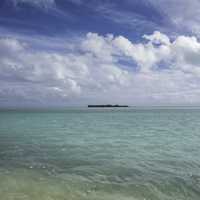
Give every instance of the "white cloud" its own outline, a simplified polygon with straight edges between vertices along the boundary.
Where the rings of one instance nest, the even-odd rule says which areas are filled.
[[[16,6],[20,3],[28,3],[38,7],[47,9],[51,8],[55,6],[55,0],[11,0],[14,4]]]
[[[142,33],[146,31],[143,30],[151,30],[156,29],[161,30],[169,34],[174,35],[185,33],[191,34],[200,37],[200,1],[198,0],[141,0],[140,3],[144,8],[149,8],[150,12],[152,13],[152,17],[148,16],[149,12],[146,12],[146,15],[138,10],[134,11],[135,5],[137,6],[137,1],[129,0],[124,1],[129,7],[133,7],[132,12],[129,12],[127,8],[126,12],[122,9],[118,9],[114,1],[111,3],[108,2],[97,6],[96,9],[102,16],[115,22],[121,25],[125,25],[129,29],[133,31],[138,31]]]
[[[149,0],[154,6],[158,10],[162,13],[162,15],[168,18],[177,30],[179,32],[184,32],[186,31],[190,33],[190,34],[194,34],[199,37],[200,35],[200,25],[199,27],[200,19],[200,1],[198,0],[167,0],[169,1],[163,0]]]
[[[169,39],[166,35],[159,32],[160,31],[156,31],[151,35],[145,35],[142,37],[150,41],[154,44],[158,44],[156,45],[161,44],[168,45],[170,44],[170,40]]]
[[[36,101],[50,103],[50,101],[56,104],[71,101],[79,104],[86,103],[117,103],[140,104],[177,104],[200,103],[200,91],[199,87],[200,79],[200,44],[195,37],[178,36],[175,40],[171,41],[166,35],[156,31],[151,35],[144,35],[145,41],[142,43],[134,43],[122,36],[115,37],[110,34],[106,36],[101,36],[95,33],[88,33],[85,38],[73,45],[69,44],[70,48],[73,47],[70,52],[47,52],[43,50],[33,49],[28,44],[12,38],[0,38],[0,99],[1,103],[11,101],[29,102]],[[129,66],[124,66],[127,61]]]

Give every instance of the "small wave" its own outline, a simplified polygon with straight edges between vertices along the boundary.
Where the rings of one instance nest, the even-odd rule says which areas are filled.
[[[125,181],[123,184],[107,182],[105,183],[92,181],[77,175],[69,175],[65,174],[64,178],[57,176],[48,176],[40,172],[33,169],[18,169],[11,171],[0,169],[0,195],[1,199],[6,200],[24,200],[22,199],[31,200],[92,200],[115,200],[117,199],[124,200],[175,200],[173,199],[189,200],[200,199],[199,185],[195,185],[179,180],[174,179],[174,180],[164,182],[156,183],[151,182],[126,184]]]

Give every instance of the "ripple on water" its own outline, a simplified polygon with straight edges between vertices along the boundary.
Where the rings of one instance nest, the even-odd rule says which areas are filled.
[[[125,200],[172,200],[176,199],[185,200],[199,200],[200,194],[199,179],[195,177],[194,181],[189,184],[180,179],[176,179],[159,182],[143,182],[137,183],[128,181],[122,182],[109,182],[106,177],[96,176],[92,180],[85,177],[73,174],[64,174],[50,175],[46,174],[41,171],[33,169],[18,169],[10,171],[1,168],[0,173],[0,197],[4,200],[24,200],[22,199],[31,200],[87,200],[114,200],[118,199]]]

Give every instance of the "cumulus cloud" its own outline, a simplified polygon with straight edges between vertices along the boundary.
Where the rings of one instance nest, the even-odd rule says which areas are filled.
[[[11,101],[30,102],[43,102],[48,104],[52,101],[55,105],[60,102],[65,103],[69,100],[78,104],[89,103],[115,103],[142,104],[181,104],[200,103],[200,90],[198,86],[200,81],[200,44],[195,37],[179,36],[173,41],[166,35],[156,31],[151,35],[143,35],[144,42],[138,43],[134,43],[122,36],[114,36],[110,34],[103,36],[93,33],[88,33],[81,41],[73,45],[69,44],[71,51],[61,52],[50,52],[40,49],[32,49],[30,45],[21,41],[11,38],[0,38],[0,104]]]

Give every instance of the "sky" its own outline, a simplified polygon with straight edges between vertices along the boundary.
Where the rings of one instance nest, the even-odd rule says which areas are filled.
[[[194,0],[76,0],[0,0],[0,107],[43,107],[84,106],[88,104],[124,104],[136,106],[163,105],[200,105],[200,0]]]

